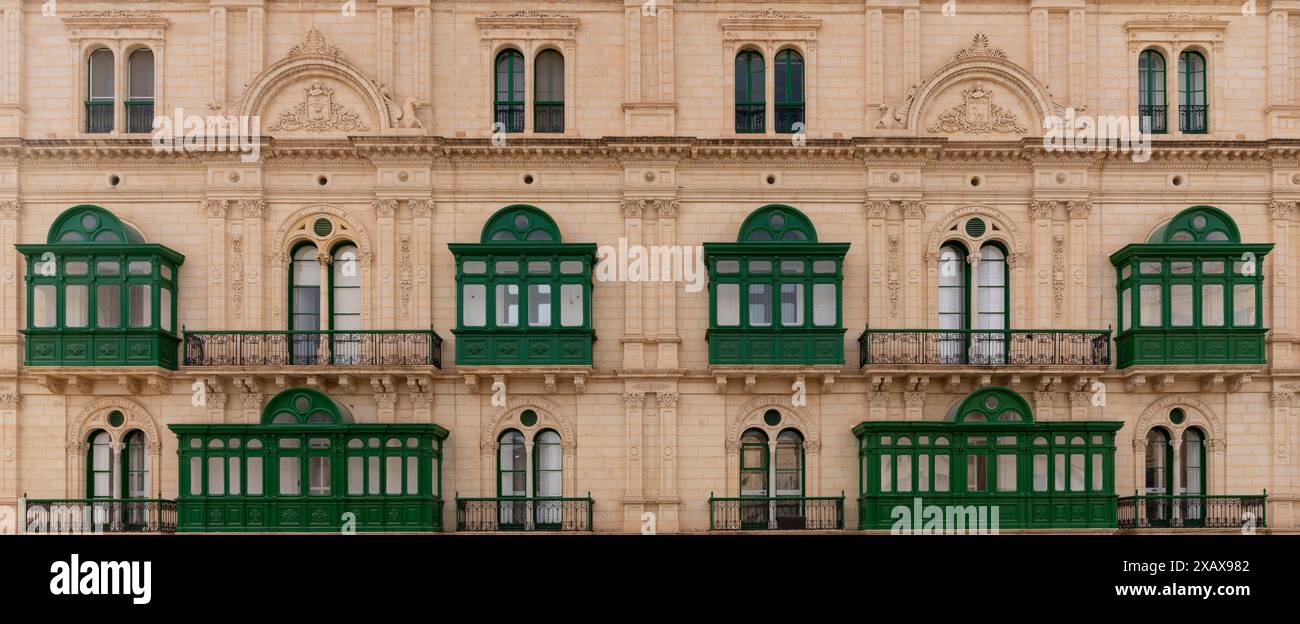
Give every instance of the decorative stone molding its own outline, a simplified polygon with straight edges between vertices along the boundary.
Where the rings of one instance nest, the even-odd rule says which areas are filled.
[[[249,200],[239,200],[237,204],[241,210],[244,218],[253,219],[260,219],[265,215],[266,202],[261,199],[253,199]]]
[[[435,200],[424,198],[408,199],[408,204],[412,212],[413,217],[418,218],[430,218],[435,208]]]
[[[903,393],[904,404],[906,408],[921,408],[924,404],[926,393],[924,392],[916,392],[908,391]]]
[[[640,408],[643,404],[645,396],[645,392],[622,393],[622,399],[626,408]]]
[[[868,219],[882,219],[887,217],[889,207],[891,202],[887,200],[869,200],[864,203],[864,210]]]
[[[1294,398],[1294,392],[1272,392],[1270,395],[1270,402],[1273,407],[1282,408],[1288,408],[1292,406]]]
[[[399,256],[398,271],[398,283],[399,299],[403,317],[410,317],[411,312],[412,292],[414,281],[412,255],[413,243],[411,234],[405,232],[399,236],[398,251]]]
[[[398,201],[395,199],[376,199],[371,201],[371,207],[379,218],[390,218],[394,217],[398,206]]]
[[[228,213],[229,200],[215,199],[208,199],[204,201],[204,208],[209,218],[225,219]]]
[[[375,401],[378,409],[385,410],[390,410],[395,409],[398,399],[398,394],[395,392],[390,392],[388,393],[378,393],[374,394]]]
[[[621,210],[622,216],[626,219],[637,219],[642,218],[643,212],[650,200],[642,199],[624,199],[621,204]]]
[[[1091,200],[1072,200],[1067,202],[1067,211],[1071,219],[1087,219],[1090,215],[1093,203]]]
[[[0,219],[10,220],[19,218],[21,210],[21,205],[19,201],[15,200],[0,200]]]
[[[328,42],[322,32],[313,25],[308,31],[301,42],[292,46],[286,56],[290,58],[305,56],[316,56],[343,60],[343,54],[340,48]]]
[[[661,409],[666,408],[676,408],[679,398],[679,393],[664,392],[660,392],[655,395],[657,395],[658,404]]]
[[[17,391],[11,392],[0,393],[0,410],[16,409],[21,401],[21,396]]]
[[[877,392],[866,392],[866,398],[868,403],[871,408],[882,408],[887,407],[888,401],[888,392],[879,391]]]
[[[1048,391],[1037,391],[1032,393],[1035,407],[1039,409],[1052,407],[1055,403],[1056,393]]]
[[[1008,59],[1006,53],[1002,50],[991,46],[989,37],[983,33],[978,33],[973,36],[972,44],[966,48],[960,49],[954,55],[952,61],[957,62],[980,58],[991,58],[1004,60]]]
[[[889,295],[891,315],[897,318],[898,312],[898,304],[901,290],[902,268],[900,253],[900,236],[893,234],[889,234],[887,242],[887,264],[888,268],[887,285]]]
[[[749,19],[772,20],[798,20],[809,19],[809,15],[805,12],[801,11],[783,11],[769,8],[769,9],[753,11],[740,11],[731,15],[731,19]]]
[[[1159,425],[1170,431],[1172,443],[1180,443],[1182,432],[1188,428],[1195,426],[1201,428],[1207,436],[1207,442],[1212,441],[1226,446],[1226,430],[1221,421],[1207,404],[1192,395],[1169,395],[1152,402],[1134,424],[1134,441],[1145,441],[1150,428]],[[1183,423],[1176,425],[1169,421],[1168,412],[1175,407],[1182,407],[1186,418]]]
[[[899,202],[904,219],[925,219],[927,212],[927,203],[924,201],[907,200]]]
[[[575,429],[572,422],[565,416],[557,404],[539,397],[519,397],[509,401],[506,406],[499,408],[483,425],[480,441],[480,449],[486,451],[497,449],[497,440],[502,432],[509,427],[530,433],[542,429],[553,429],[561,436],[561,440],[566,452],[572,452],[576,447]],[[538,422],[530,427],[523,426],[516,417],[526,409],[532,409],[538,416]]]
[[[244,316],[244,308],[243,301],[245,280],[244,259],[244,242],[242,234],[233,234],[231,237],[230,286],[234,311],[236,318]]]
[[[1052,218],[1054,209],[1056,205],[1056,201],[1046,200],[1033,200],[1030,204],[1030,213],[1031,219],[1048,219]]]
[[[928,132],[946,134],[1003,134],[1008,133],[1025,134],[1028,130],[1013,113],[992,102],[994,91],[977,82],[962,92],[962,103],[941,114],[936,122],[927,128]]]
[[[113,444],[122,444],[126,434],[133,430],[143,430],[146,436],[146,445],[153,450],[161,449],[161,440],[157,423],[144,407],[133,401],[122,397],[112,397],[94,401],[84,407],[72,421],[67,433],[66,444],[72,446],[86,443],[85,437],[89,431],[101,429],[108,432]],[[114,411],[120,411],[125,418],[121,426],[113,427],[108,422],[108,415]]]
[[[1052,263],[1053,279],[1052,286],[1053,294],[1054,316],[1060,318],[1064,313],[1065,278],[1064,236],[1058,234],[1053,236],[1052,243],[1053,252]]]
[[[653,201],[657,212],[658,219],[667,219],[676,218],[680,208],[680,204],[679,200],[673,199],[658,199]]]
[[[1300,202],[1292,201],[1283,201],[1273,200],[1269,202],[1269,212],[1271,220],[1279,221],[1290,220],[1295,213]]]
[[[780,429],[795,428],[803,434],[806,441],[820,443],[818,428],[808,413],[803,409],[794,407],[789,398],[777,396],[768,396],[753,398],[738,409],[728,427],[726,443],[731,450],[733,444],[738,445],[740,437],[744,431],[755,427],[768,432],[773,440]],[[775,428],[767,426],[763,419],[765,412],[773,408],[779,409],[783,416],[782,422]]]
[[[290,109],[281,112],[278,118],[267,125],[267,130],[275,132],[285,131],[330,132],[339,132],[368,131],[369,127],[359,114],[334,101],[334,89],[324,85],[319,81],[314,81],[303,90],[303,100]]]

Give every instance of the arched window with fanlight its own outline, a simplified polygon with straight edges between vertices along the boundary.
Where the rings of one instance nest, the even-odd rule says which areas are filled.
[[[783,205],[769,205],[754,211],[743,221],[736,243],[704,243],[709,280],[711,308],[708,339],[711,364],[843,364],[841,297],[842,265],[849,243],[821,243],[810,219],[797,209]]]
[[[1141,52],[1138,59],[1139,115],[1142,132],[1157,134],[1167,133],[1166,66],[1164,57],[1158,50],[1148,49]]]
[[[177,365],[176,299],[179,268],[185,257],[162,245],[146,243],[139,230],[99,206],[79,205],[66,210],[51,225],[46,243],[15,245],[27,262],[27,298],[25,340],[25,364],[29,366],[53,365],[66,366],[155,366],[174,369]]]
[[[937,345],[939,361],[949,364],[1000,364],[1006,362],[1010,336],[1009,307],[1009,271],[1005,249],[999,242],[986,242],[979,246],[977,261],[968,261],[969,251],[962,241],[950,241],[940,248],[937,286],[938,294],[938,326]]]
[[[1163,497],[1172,494],[1173,449],[1169,433],[1164,428],[1154,427],[1146,434],[1145,449],[1144,492],[1148,497],[1147,512],[1148,520],[1157,523],[1167,522],[1171,514],[1169,499]]]
[[[1261,364],[1265,363],[1263,306],[1264,260],[1273,247],[1272,243],[1243,243],[1237,225],[1227,213],[1215,207],[1200,205],[1186,209],[1153,231],[1146,243],[1129,244],[1109,257],[1117,272],[1118,326],[1116,341],[1119,369],[1137,364]]]
[[[116,93],[115,88],[115,58],[113,52],[106,48],[100,48],[91,52],[87,61],[87,89],[85,131],[89,133],[108,133],[113,131],[114,126]]]
[[[87,458],[88,490],[87,494],[90,499],[110,499],[117,496],[117,491],[115,487],[116,477],[120,474],[113,462],[112,437],[109,433],[101,430],[92,433],[89,437],[89,449]]]
[[[148,48],[139,48],[129,54],[127,68],[127,98],[125,104],[127,133],[147,133],[153,131],[155,93],[154,72],[154,52]]]
[[[1119,421],[1038,421],[1026,399],[1009,388],[993,386],[976,390],[951,406],[944,421],[866,421],[853,428],[859,442],[860,468],[860,529],[888,528],[921,533],[927,519],[894,514],[894,508],[910,505],[913,497],[924,497],[927,504],[983,507],[990,515],[996,507],[998,527],[1018,528],[1114,527],[1116,523],[1114,484],[1115,433],[1124,425]],[[969,523],[994,521],[992,516],[969,519]]]
[[[429,531],[442,529],[441,478],[442,445],[448,431],[434,424],[357,423],[348,407],[315,388],[288,388],[268,400],[258,424],[177,424],[169,427],[178,437],[180,455],[177,506],[179,531],[234,532],[337,532],[351,516],[358,531]]]
[[[497,55],[495,63],[495,93],[494,132],[520,133],[525,131],[525,102],[524,57],[520,51],[511,48],[502,51]]]
[[[557,223],[544,211],[528,205],[511,205],[489,217],[478,244],[460,243],[448,244],[456,260],[458,308],[456,358],[461,364],[590,364],[595,333],[591,321],[591,288],[596,246],[590,243],[564,243]]]
[[[534,112],[533,116],[535,133],[563,133],[565,129],[565,61],[563,55],[555,49],[545,49],[536,56],[534,67]]]
[[[735,89],[735,132],[741,134],[763,134],[766,130],[766,119],[765,64],[763,56],[758,50],[746,49],[736,54],[734,71]]]
[[[1196,50],[1187,50],[1180,53],[1178,61],[1180,109],[1180,131],[1189,134],[1203,134],[1208,132],[1208,108],[1206,83],[1207,69],[1204,56]]]

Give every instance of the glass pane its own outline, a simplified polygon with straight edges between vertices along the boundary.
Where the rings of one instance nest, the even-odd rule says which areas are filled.
[[[1003,492],[1012,492],[1016,490],[1017,477],[1016,472],[1016,462],[1017,456],[1013,454],[998,454],[997,475],[998,491]]]
[[[519,270],[519,263],[515,261],[496,261],[494,270],[498,275],[510,275],[517,274]]]
[[[96,274],[102,276],[114,276],[120,274],[120,263],[116,261],[98,261],[96,264]]]
[[[528,287],[529,325],[546,327],[551,325],[551,284],[530,284]]]
[[[65,274],[72,276],[83,276],[88,274],[89,268],[89,264],[85,261],[69,261],[65,263]]]
[[[1139,263],[1139,270],[1141,274],[1160,274],[1162,271],[1162,263],[1158,261],[1148,261]]]
[[[1255,300],[1255,286],[1251,284],[1235,284],[1233,290],[1234,326],[1252,326],[1256,324]]]
[[[148,327],[152,325],[151,290],[150,285],[138,285],[134,284],[129,286],[129,297],[130,327]]]
[[[202,459],[193,455],[190,459],[190,494],[198,496],[203,494]],[[95,494],[100,495],[99,483],[95,483]]]
[[[173,327],[172,292],[165,287],[160,290],[160,320],[162,329],[171,332]]]
[[[929,490],[929,481],[930,455],[922,455],[917,458],[917,491],[924,492]]]
[[[347,458],[347,495],[361,495],[364,490],[364,458],[359,456],[352,456]]]
[[[1163,324],[1161,298],[1162,298],[1161,285],[1157,284],[1145,284],[1140,287],[1141,307],[1140,306],[1141,326],[1159,326]]]
[[[1193,321],[1192,296],[1193,288],[1191,284],[1171,284],[1170,289],[1171,299],[1170,304],[1171,326],[1191,326]]]
[[[548,261],[531,261],[527,263],[528,273],[534,275],[545,275],[551,273],[551,263]]]
[[[380,492],[380,456],[369,456],[367,459],[368,479],[367,494],[372,495],[378,495]]]
[[[739,326],[740,319],[739,284],[720,284],[716,286],[717,296],[717,306],[716,317],[719,326]]]
[[[787,326],[800,326],[804,323],[803,314],[803,284],[782,284],[780,292],[781,300],[781,324]]]
[[[474,275],[486,273],[487,267],[486,262],[482,261],[464,261],[462,264],[462,272],[465,274],[470,274]]]
[[[1224,286],[1220,284],[1203,284],[1201,305],[1202,326],[1222,326],[1224,322],[1225,307],[1224,300]]]
[[[1092,454],[1092,491],[1103,491],[1104,487],[1103,476],[1104,478],[1103,463],[1103,457],[1099,454]]]
[[[782,274],[804,274],[804,262],[796,260],[785,260],[780,262],[780,269]]]
[[[1043,492],[1047,491],[1048,475],[1048,467],[1047,456],[1042,454],[1037,454],[1033,456],[1033,491],[1038,492]]]
[[[585,308],[584,303],[584,286],[580,284],[565,284],[560,286],[561,308],[561,326],[573,327],[583,325]]]
[[[385,480],[385,494],[390,495],[400,495],[402,490],[402,458],[398,456],[389,456],[385,458],[385,467],[386,471]]]
[[[1054,454],[1054,491],[1065,491],[1065,454]]]
[[[939,492],[948,492],[950,487],[949,478],[949,459],[948,455],[936,455],[934,458],[934,491]]]
[[[880,455],[881,492],[891,492],[893,483],[892,464],[892,455]]]
[[[911,492],[911,479],[912,457],[908,455],[899,455],[897,458],[897,478],[896,480],[898,492]]]
[[[310,495],[330,495],[330,457],[321,457],[315,456],[309,458],[310,486]]]
[[[128,263],[128,273],[131,275],[148,275],[152,274],[152,262],[145,260],[133,260]],[[163,265],[163,276],[170,279],[170,269]]]
[[[1189,275],[1193,273],[1193,263],[1189,261],[1174,261],[1170,263],[1170,273],[1174,275]]]
[[[231,457],[229,460],[229,493],[232,495],[240,495],[241,491],[241,473],[240,468],[241,461],[240,457]]]
[[[748,290],[748,310],[750,326],[768,326],[772,323],[771,314],[772,303],[771,292],[771,286],[767,284],[750,284]]]
[[[279,495],[297,496],[301,494],[301,484],[300,461],[300,457],[282,457],[279,458]]]
[[[480,284],[465,284],[462,290],[463,294],[462,298],[463,312],[462,322],[465,327],[481,327],[486,325],[486,285]]]
[[[496,325],[502,327],[508,326],[512,327],[518,325],[519,287],[515,284],[497,284],[495,290]]]
[[[1071,491],[1082,491],[1084,488],[1084,456],[1081,454],[1072,454],[1070,457],[1070,487]]]
[[[89,94],[92,99],[114,99],[114,60],[112,52],[107,49],[98,49],[90,55],[89,88]]]
[[[129,57],[128,78],[129,89],[128,97],[133,99],[150,98],[154,97],[154,57],[152,51],[147,49],[141,49],[133,52]]]
[[[813,285],[814,325],[821,326],[835,326],[837,319],[837,285],[821,283]]]
[[[1131,328],[1132,324],[1132,312],[1131,289],[1125,287],[1120,294],[1122,325],[1122,330],[1127,330]]]
[[[752,274],[770,274],[772,271],[772,261],[760,261],[756,260],[749,262],[749,272]]]
[[[569,275],[574,274],[582,274],[584,270],[584,263],[581,261],[562,261],[560,264],[560,270],[561,274]]]
[[[817,274],[832,274],[836,272],[837,264],[835,261],[831,261],[817,261],[813,262],[813,271]]]
[[[97,321],[96,326],[102,328],[113,328],[121,326],[120,312],[121,302],[120,298],[121,292],[120,286],[114,285],[100,285],[96,287],[97,306]]]
[[[35,285],[32,290],[33,295],[31,327],[39,328],[55,327],[57,311],[57,303],[56,286],[50,285]]]
[[[967,463],[966,467],[967,475],[967,492],[982,492],[987,490],[987,456],[978,454],[967,455]]]
[[[730,274],[739,273],[740,265],[739,261],[733,260],[719,260],[716,264],[716,271],[721,274]]]
[[[207,495],[223,495],[225,492],[225,469],[223,457],[207,457]]]
[[[247,460],[247,494],[251,496],[259,496],[263,494],[263,482],[262,465],[263,459],[260,457],[249,457]]]
[[[1225,265],[1223,261],[1202,261],[1202,274],[1222,274],[1224,271]]]
[[[406,459],[406,495],[414,495],[418,494],[418,484],[419,480],[418,467],[418,456],[408,456]]]

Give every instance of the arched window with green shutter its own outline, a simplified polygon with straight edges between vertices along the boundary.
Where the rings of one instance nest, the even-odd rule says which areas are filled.
[[[941,517],[935,526],[923,513],[925,508],[977,510],[991,523],[995,509],[999,528],[1058,528],[1115,527],[1117,519],[1114,486],[1115,433],[1124,425],[1122,421],[1038,421],[1026,399],[1010,388],[993,386],[976,390],[951,406],[944,421],[866,421],[853,428],[860,447],[860,528],[918,532],[927,527],[952,530],[952,516]]]
[[[1273,245],[1269,243],[1243,243],[1236,223],[1226,212],[1215,207],[1202,205],[1187,208],[1153,231],[1145,243],[1129,244],[1109,257],[1117,272],[1118,332],[1116,339],[1119,369],[1138,364],[1265,364],[1263,309],[1264,262]]]
[[[775,104],[776,123],[775,128],[777,133],[791,133],[806,132],[805,105],[805,71],[803,57],[796,49],[783,49],[775,55],[774,72]]]
[[[740,50],[735,59],[734,77],[735,83],[735,132],[742,134],[763,134],[766,130],[766,86],[765,65],[763,55],[755,49]]]
[[[1142,131],[1157,134],[1167,133],[1166,69],[1164,56],[1156,50],[1149,49],[1141,52],[1138,59],[1139,115]]]
[[[179,446],[177,513],[179,531],[224,532],[336,532],[351,518],[357,531],[433,531],[442,529],[441,457],[448,431],[434,424],[357,423],[348,407],[315,388],[288,388],[268,400],[256,425],[175,424],[168,427],[177,435]]]
[[[448,245],[456,260],[457,276],[457,362],[463,365],[590,365],[595,334],[591,320],[591,287],[597,245],[588,243],[565,243],[556,222],[543,210],[527,205],[511,205],[499,210],[486,221],[478,244],[454,243]]]
[[[493,132],[520,133],[525,131],[525,101],[524,56],[517,50],[512,48],[501,51],[496,57],[494,90],[495,94],[495,107],[494,120],[497,125],[493,128]]]
[[[705,261],[709,273],[710,323],[707,335],[711,365],[774,364],[838,365],[843,363],[841,286],[843,262],[849,243],[819,243],[816,230],[808,216],[790,206],[775,204],[756,209],[742,222],[736,243],[704,243]]]
[[[1180,131],[1189,134],[1203,134],[1208,132],[1208,108],[1206,81],[1207,69],[1204,56],[1196,50],[1186,50],[1179,55]]]
[[[100,206],[80,205],[66,210],[52,224],[45,244],[17,244],[27,263],[27,290],[25,364],[29,366],[156,366],[169,369],[177,368],[176,300],[179,269],[185,257],[165,246],[145,242],[140,232]]]

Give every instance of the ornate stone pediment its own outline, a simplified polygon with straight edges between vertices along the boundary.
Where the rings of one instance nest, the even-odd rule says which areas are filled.
[[[335,89],[325,85],[319,80],[315,80],[303,90],[303,98],[290,109],[282,111],[279,116],[266,127],[270,131],[340,132],[368,131],[369,127],[359,114],[347,108],[335,100]]]
[[[955,53],[952,61],[961,61],[971,59],[984,57],[986,58],[1007,59],[1007,55],[1003,50],[991,47],[989,37],[983,33],[977,33],[973,38],[972,44],[968,47],[962,49]]]
[[[295,45],[289,50],[287,57],[310,56],[322,56],[341,60],[343,56],[341,49],[327,41],[324,35],[314,25],[306,34],[303,41]]]
[[[1019,120],[1015,114],[993,102],[995,92],[980,82],[976,82],[961,92],[961,102],[939,115],[936,121],[927,127],[927,132],[949,134],[983,134],[1026,133],[1027,129]]]

